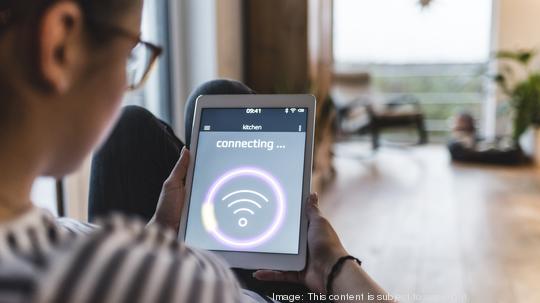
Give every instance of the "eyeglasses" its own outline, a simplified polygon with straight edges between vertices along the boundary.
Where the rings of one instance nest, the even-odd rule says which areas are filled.
[[[104,35],[117,35],[132,40],[135,44],[127,61],[126,69],[127,75],[127,90],[135,90],[140,88],[145,82],[149,76],[158,59],[163,52],[162,48],[149,42],[141,40],[140,36],[118,27],[104,24],[99,24],[91,19],[87,19],[96,28],[101,29]],[[12,9],[0,9],[0,26],[4,26],[12,22]]]
[[[136,43],[128,58],[126,67],[127,77],[127,90],[131,91],[136,90],[143,86],[143,85],[148,78],[159,57],[163,53],[163,49],[161,47],[145,41],[141,40],[140,36],[131,33],[121,28],[110,26],[105,27],[101,24],[100,27],[106,29],[109,33],[124,37],[129,39]]]
[[[138,39],[138,42],[132,50],[127,63],[127,74],[128,90],[135,90],[144,85],[157,61],[159,57],[163,52],[162,48],[151,43]]]

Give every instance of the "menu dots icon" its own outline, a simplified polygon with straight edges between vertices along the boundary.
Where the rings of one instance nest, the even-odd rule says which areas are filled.
[[[262,209],[262,204],[270,202],[268,198],[262,194],[258,192],[253,190],[244,189],[229,193],[222,198],[222,201],[226,202],[227,201],[234,200],[227,204],[227,207],[233,209],[233,215],[242,215],[238,221],[238,226],[242,228],[246,227],[249,222],[245,215],[249,214],[251,216],[255,215],[255,213],[258,209]]]

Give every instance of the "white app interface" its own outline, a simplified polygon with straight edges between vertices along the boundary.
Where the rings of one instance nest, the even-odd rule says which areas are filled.
[[[262,252],[267,253],[297,254],[299,249],[299,240],[306,141],[307,108],[232,108],[220,109],[203,109],[201,117],[194,175],[192,184],[185,239],[188,245],[209,250]]]

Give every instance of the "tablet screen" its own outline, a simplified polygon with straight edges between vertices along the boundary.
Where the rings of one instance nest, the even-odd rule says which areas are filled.
[[[299,244],[303,180],[306,143],[307,108],[202,108],[200,125],[185,236],[185,241],[188,245],[209,250],[228,251],[241,251],[286,254],[299,254]]]

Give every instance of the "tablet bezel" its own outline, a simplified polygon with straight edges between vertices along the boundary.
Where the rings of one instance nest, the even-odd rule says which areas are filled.
[[[316,106],[316,98],[312,95],[201,95],[196,102],[190,147],[192,158],[191,156],[186,182],[186,202],[183,208],[178,237],[180,241],[184,242],[187,223],[187,219],[196,159],[202,108],[289,108],[307,108],[308,112],[307,119],[302,196],[299,245],[299,254],[262,253],[258,252],[212,251],[226,260],[232,268],[253,269],[263,269],[297,271],[303,270],[306,264],[307,250],[307,217],[305,211],[305,207],[311,188],[311,181],[313,161],[313,149]]]

